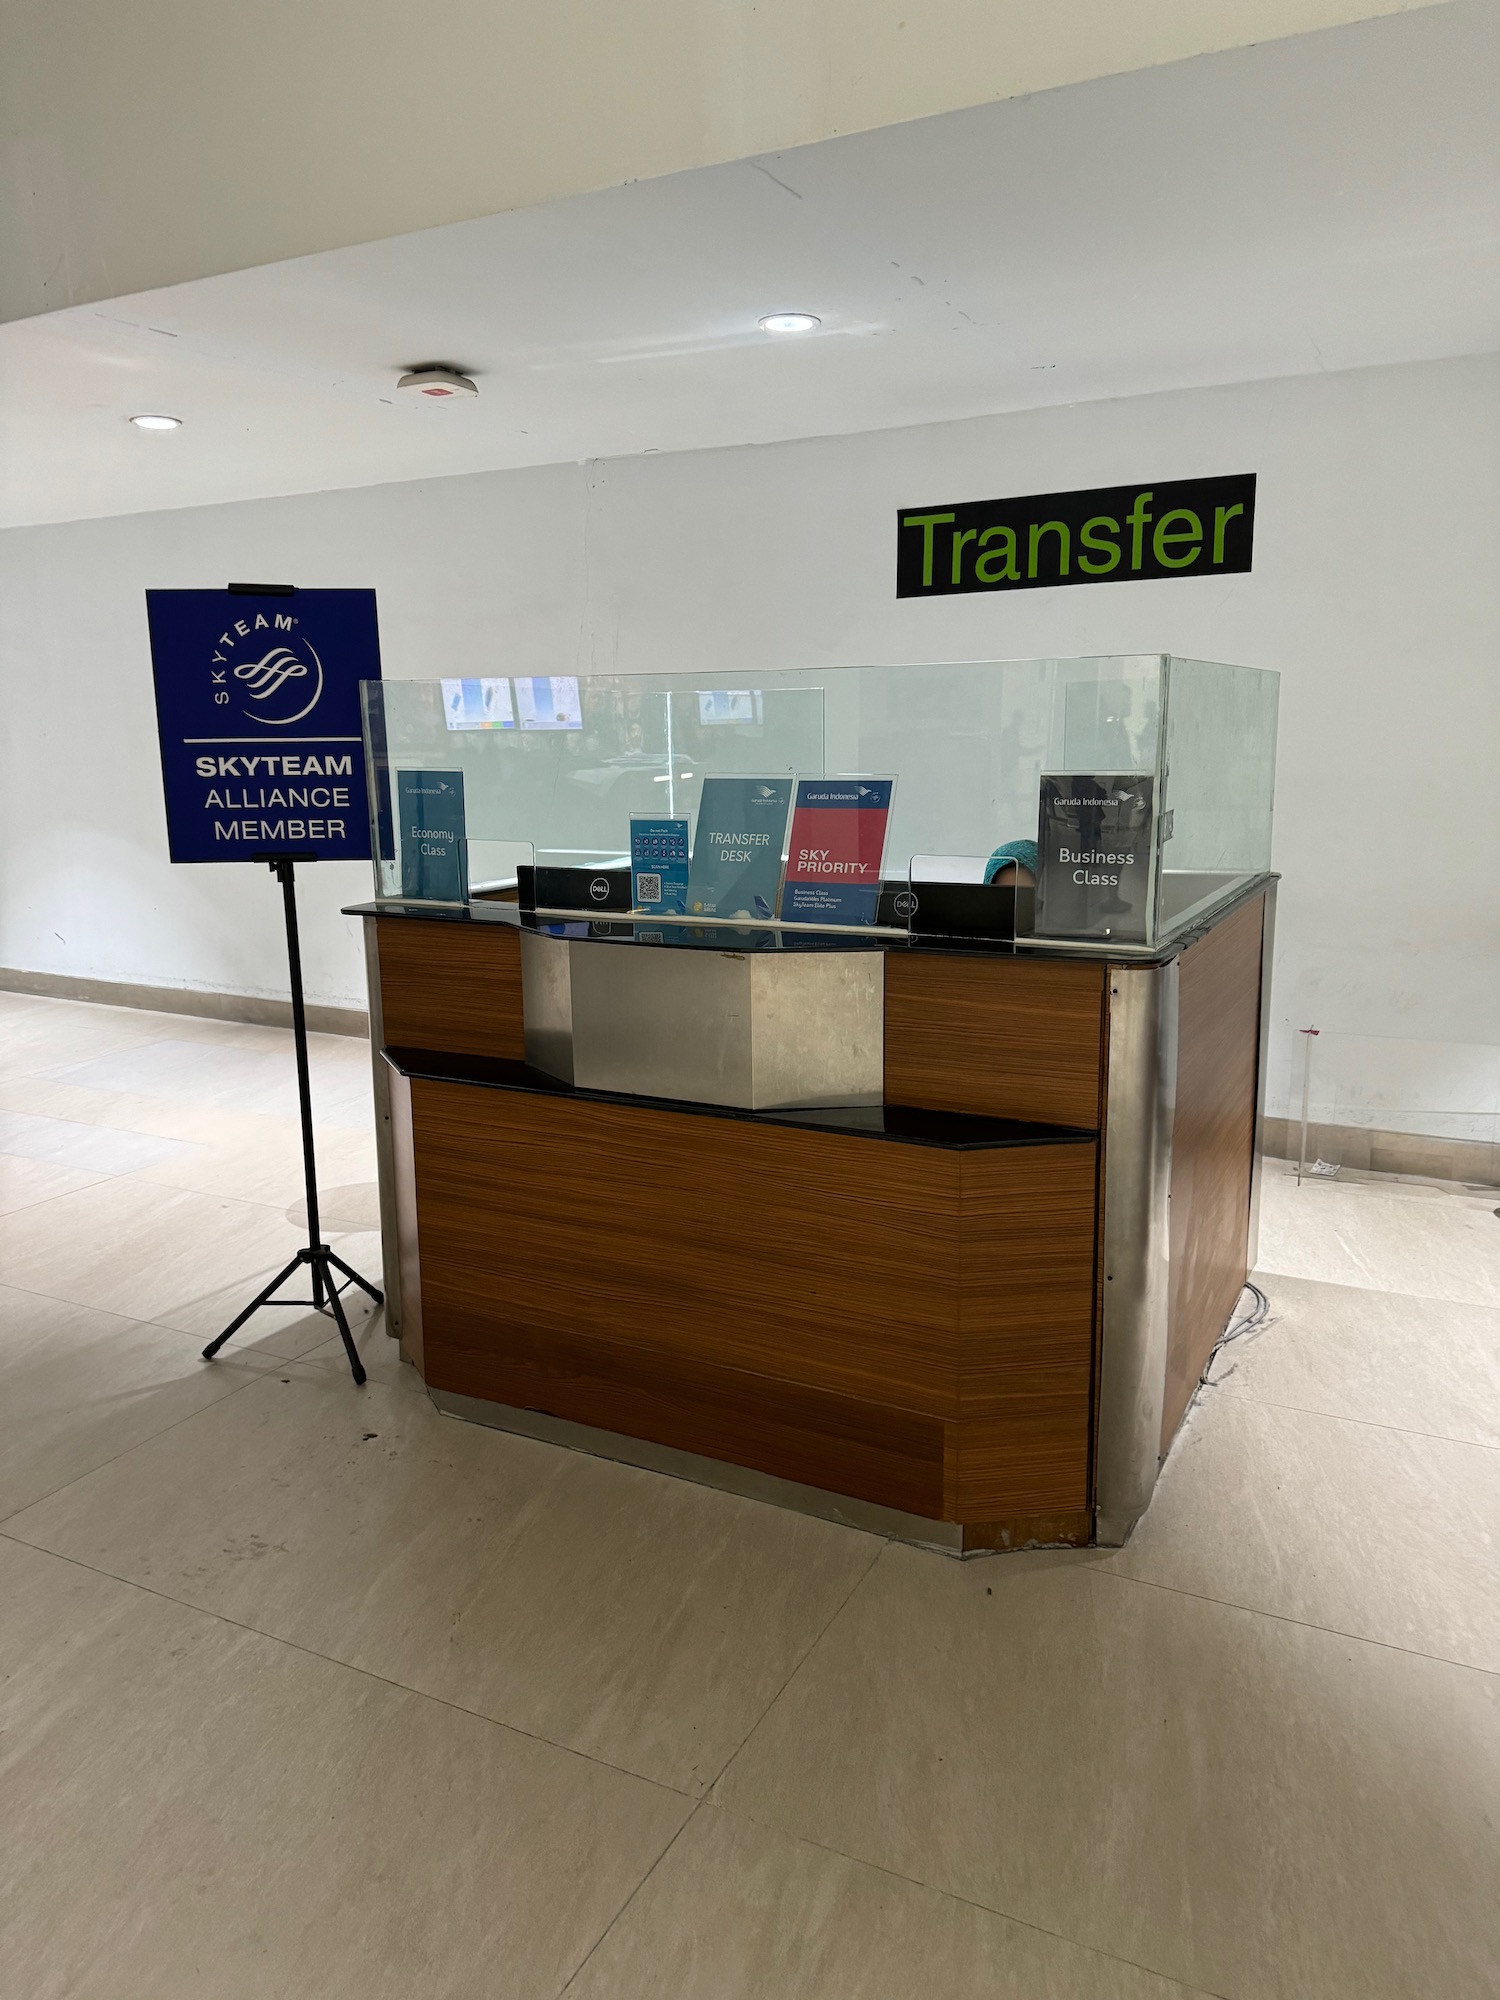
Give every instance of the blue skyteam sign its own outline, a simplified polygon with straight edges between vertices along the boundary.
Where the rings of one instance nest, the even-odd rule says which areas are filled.
[[[367,859],[371,855],[358,683],[381,677],[374,590],[334,589],[260,594],[210,590],[149,590],[147,600],[170,854],[174,862],[246,861],[289,852],[322,859]]]

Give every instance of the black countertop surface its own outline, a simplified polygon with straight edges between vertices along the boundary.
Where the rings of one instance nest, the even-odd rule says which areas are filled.
[[[1056,1125],[920,1109],[889,1104],[862,1107],[759,1111],[622,1094],[579,1090],[521,1061],[450,1054],[402,1047],[386,1047],[384,1057],[404,1077],[566,1098],[652,1110],[806,1129],[896,1143],[959,1150],[1093,1143],[1095,1135],[1087,1130]]]
[[[1268,873],[1249,878],[1233,895],[1157,948],[982,939],[880,931],[868,936],[844,931],[708,925],[698,921],[635,917],[592,918],[587,912],[523,912],[515,902],[481,899],[464,905],[382,900],[347,906],[343,914],[440,923],[497,924],[547,935],[661,949],[704,949],[735,952],[779,950],[915,952],[1159,965],[1172,959],[1279,879]]]

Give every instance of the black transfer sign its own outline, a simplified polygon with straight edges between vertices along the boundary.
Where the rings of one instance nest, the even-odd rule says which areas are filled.
[[[374,590],[330,589],[269,594],[221,590],[147,590],[147,598],[170,855],[174,862],[248,861],[291,850],[308,858],[368,859],[370,846],[359,683],[381,678]]]
[[[1252,565],[1256,475],[1243,474],[903,509],[898,514],[897,597],[906,598],[1248,572]]]

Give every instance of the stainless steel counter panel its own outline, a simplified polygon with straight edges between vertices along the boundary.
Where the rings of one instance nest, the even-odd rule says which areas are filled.
[[[569,942],[522,931],[519,941],[522,975],[525,1057],[530,1065],[569,1084],[575,1083]]]
[[[1148,968],[1113,967],[1110,974],[1108,1075],[1103,1172],[1103,1296],[1096,1471],[1096,1539],[1102,1545],[1121,1545],[1150,1501],[1159,1468],[1169,1330],[1169,1200],[1178,1057],[1178,963]]]
[[[392,1113],[389,1069],[382,1056],[385,1041],[376,918],[367,916],[362,919],[365,947],[376,1144],[378,1194],[382,1244],[382,1287],[385,1297],[385,1322],[387,1334],[399,1340],[403,1328],[399,1262],[397,1252],[397,1206],[392,1163]]]
[[[1260,1219],[1265,1150],[1265,1133],[1271,1015],[1270,998],[1274,951],[1277,899],[1277,884],[1274,880],[1265,891],[1262,948],[1262,960],[1255,1121],[1252,1162],[1251,1207],[1248,1240],[1248,1270],[1252,1275],[1259,1266]]]
[[[878,1104],[883,1100],[884,954],[876,952],[623,951],[610,943],[551,938],[530,932],[521,938],[527,1061],[583,1089],[761,1110]]]

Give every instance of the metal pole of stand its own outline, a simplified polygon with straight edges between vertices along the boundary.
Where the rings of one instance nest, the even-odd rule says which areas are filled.
[[[317,1259],[328,1251],[321,1238],[317,1193],[309,1062],[293,860],[275,860],[269,865],[280,882],[283,894],[295,1056],[297,1069],[309,1244],[314,1254],[312,1269],[313,1304],[322,1310],[322,1276]]]
[[[362,1288],[376,1304],[382,1303],[383,1294],[333,1252],[321,1239],[317,1191],[309,1061],[295,888],[294,857],[280,856],[269,860],[270,869],[280,882],[283,892],[306,1194],[309,1241],[267,1287],[203,1350],[203,1358],[211,1361],[227,1341],[263,1304],[304,1302],[295,1300],[277,1301],[271,1295],[304,1264],[310,1269],[312,1297],[308,1302],[320,1311],[328,1309],[335,1319],[356,1386],[367,1381],[346,1316],[334,1270]]]

